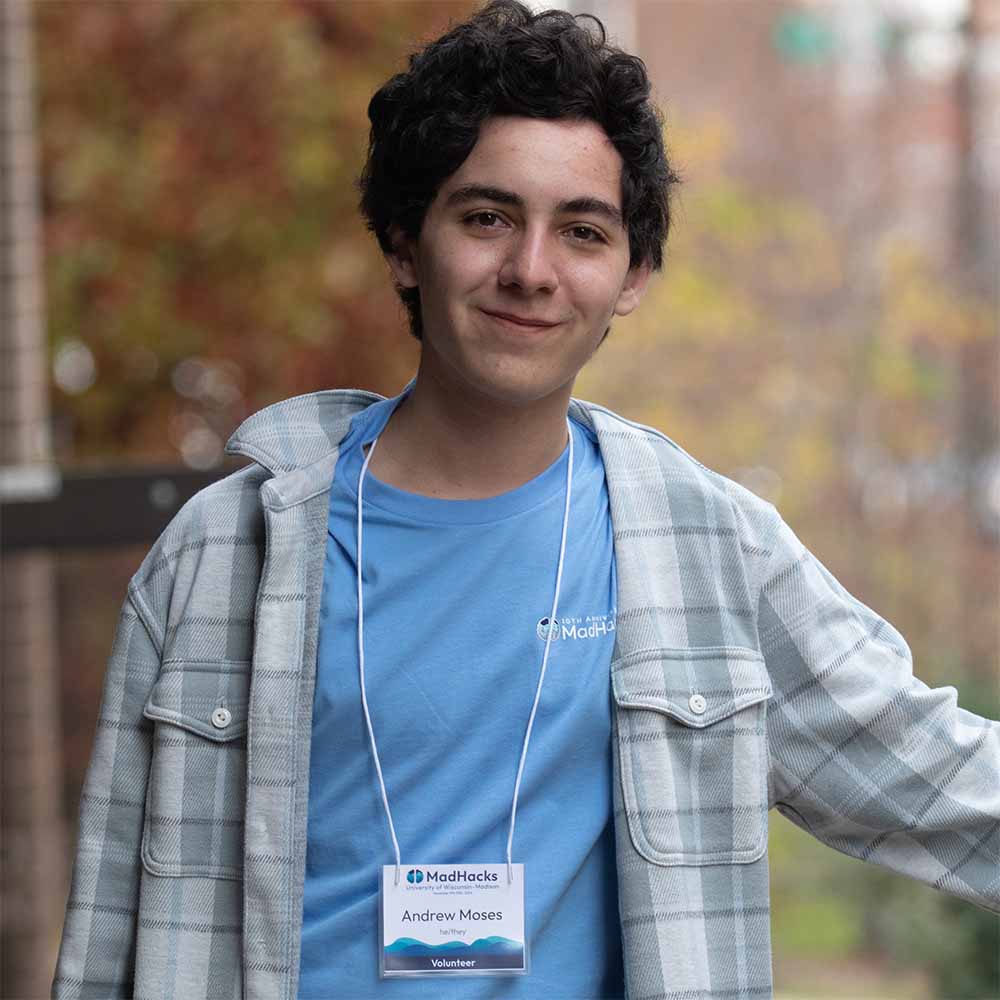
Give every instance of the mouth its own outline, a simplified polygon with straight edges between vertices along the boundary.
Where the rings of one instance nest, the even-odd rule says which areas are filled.
[[[527,332],[534,331],[541,331],[558,326],[558,322],[532,317],[520,316],[516,314],[492,311],[483,309],[482,312],[488,317],[509,328]]]

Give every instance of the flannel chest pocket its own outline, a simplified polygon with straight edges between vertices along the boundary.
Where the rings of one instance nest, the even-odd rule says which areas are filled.
[[[630,836],[640,856],[660,865],[699,865],[752,862],[763,855],[767,847],[768,765],[765,704],[773,691],[762,654],[750,649],[713,647],[707,648],[639,651],[612,664],[612,680],[616,711],[618,765]]]
[[[142,862],[152,874],[167,876],[201,876],[236,879],[242,878],[243,833],[246,777],[246,742],[249,677],[249,663],[167,663],[153,689],[142,714],[155,722],[153,747],[142,842]]]

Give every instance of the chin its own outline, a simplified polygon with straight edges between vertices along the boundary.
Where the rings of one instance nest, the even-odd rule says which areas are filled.
[[[457,350],[445,352],[433,350],[433,356],[425,344],[423,363],[429,362],[435,378],[442,386],[450,384],[454,392],[475,395],[508,407],[523,407],[538,403],[554,395],[565,393],[567,400],[575,378],[575,371],[556,371],[528,356],[514,357],[506,350],[497,351],[494,345],[480,341],[464,345]]]

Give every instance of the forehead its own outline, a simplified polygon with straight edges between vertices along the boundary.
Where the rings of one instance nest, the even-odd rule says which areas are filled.
[[[621,157],[602,128],[591,120],[529,118],[517,116],[495,116],[483,122],[477,142],[467,159],[445,182],[439,192],[439,197],[467,184],[501,187],[516,192],[529,204],[590,197],[603,199],[621,210]]]

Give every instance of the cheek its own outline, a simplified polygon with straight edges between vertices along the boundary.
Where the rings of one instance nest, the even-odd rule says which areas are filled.
[[[500,254],[492,248],[484,247],[441,254],[435,260],[429,272],[424,274],[424,281],[434,286],[438,292],[447,296],[456,295],[475,290],[485,282],[495,277],[500,264]]]
[[[573,270],[573,279],[574,296],[581,310],[591,315],[611,315],[617,302],[624,280],[626,271],[610,270],[609,268],[583,264]]]

